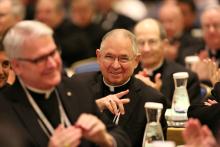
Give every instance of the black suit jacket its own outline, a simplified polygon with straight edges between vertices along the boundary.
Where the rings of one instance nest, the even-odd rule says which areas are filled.
[[[189,76],[187,83],[187,89],[190,101],[191,104],[198,103],[201,101],[200,88],[200,83],[197,75],[184,67],[184,66],[181,65],[172,61],[164,60],[164,61],[161,67],[155,71],[154,71],[152,76],[150,77],[152,81],[154,81],[154,77],[157,73],[161,73],[161,78],[162,82],[161,93],[165,95],[168,99],[168,107],[171,107],[174,90],[175,88],[173,76],[173,73],[180,72],[186,72],[190,75]],[[139,65],[135,72],[138,73],[138,71],[142,70],[141,66]]]
[[[132,30],[134,25],[135,25],[136,22],[130,18],[124,15],[118,13],[113,10],[110,10],[106,13],[108,14],[101,14],[101,13],[97,15],[97,16],[94,20],[94,22],[100,25],[105,32],[107,32],[113,29],[122,28],[130,30]]]
[[[166,108],[166,98],[160,93],[154,89],[146,85],[141,81],[133,77],[132,77],[129,83],[129,93],[123,97],[128,98],[130,98],[130,103],[126,104],[125,107],[125,115],[124,115],[120,117],[119,126],[121,126],[127,133],[130,137],[132,144],[133,147],[138,147],[142,146],[142,142],[146,123],[147,123],[146,115],[144,107],[145,102],[157,102],[162,103],[164,107],[164,111],[162,112],[161,123],[165,133],[166,129],[166,126],[167,128],[166,121],[164,116],[164,112]],[[87,85],[87,86],[90,90],[91,97],[95,99],[97,99],[105,96],[107,96],[103,94],[104,89],[103,78],[101,72],[90,72],[92,73],[87,73],[79,74],[74,76],[75,80],[75,83],[82,83],[83,85]],[[111,111],[104,111],[105,115],[112,120],[113,120],[114,115],[109,112]]]
[[[32,147],[36,146],[37,147],[47,147],[48,142],[48,138],[40,126],[37,120],[38,117],[28,101],[23,89],[18,81],[16,81],[13,86],[10,87],[1,92],[0,97],[6,99],[11,107],[10,113],[6,112],[14,121],[18,125],[21,130],[22,134],[27,142],[30,142]],[[80,114],[85,113],[90,113],[99,116],[99,112],[94,102],[94,100],[89,97],[88,93],[85,88],[80,86],[80,84],[73,83],[71,79],[63,76],[61,83],[57,87],[58,92],[62,103],[66,113],[72,124],[77,120]],[[107,119],[102,118],[110,132],[115,138],[117,142],[118,146],[122,146],[126,147],[130,145],[125,133],[119,128],[115,128],[112,124],[109,124]],[[82,140],[80,146],[81,147],[91,147],[96,145],[86,140]]]
[[[220,108],[220,82],[216,83],[212,91],[211,99],[216,100],[218,103],[211,106],[207,106],[202,103],[194,105],[191,105],[188,110],[188,117],[198,118],[201,122],[202,124],[206,124],[211,129],[213,133],[216,137],[218,142],[220,143]]]

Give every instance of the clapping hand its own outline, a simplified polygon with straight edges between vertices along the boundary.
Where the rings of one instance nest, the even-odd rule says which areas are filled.
[[[137,74],[134,76],[138,79],[139,79],[147,85],[152,87],[160,91],[160,89],[162,85],[161,74],[159,73],[156,74],[155,79],[154,77],[155,82],[151,81],[149,77],[148,78],[146,70],[142,70],[144,71],[141,71]]]
[[[185,127],[186,127],[184,131],[183,132],[183,138],[186,144],[185,147],[217,147],[217,144],[215,139],[213,135],[209,129],[206,125],[202,126],[198,120],[194,119],[189,119]]]

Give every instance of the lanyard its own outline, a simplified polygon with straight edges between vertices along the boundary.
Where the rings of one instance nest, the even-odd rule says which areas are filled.
[[[41,127],[47,135],[49,137],[50,135],[48,134],[53,134],[55,129],[53,127],[49,121],[43,113],[31,95],[20,79],[19,80],[20,82],[30,103],[32,107],[37,114],[40,120],[38,120],[38,122]],[[55,94],[58,101],[58,104],[60,116],[60,121],[62,125],[63,123],[63,126],[71,126],[71,124],[65,112],[60,99],[57,89],[55,87]]]

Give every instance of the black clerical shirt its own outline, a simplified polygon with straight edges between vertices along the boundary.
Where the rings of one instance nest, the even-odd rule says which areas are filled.
[[[54,128],[57,128],[60,123],[61,123],[60,120],[60,114],[59,110],[57,97],[54,90],[47,99],[45,96],[45,94],[41,94],[37,93],[34,92],[29,90],[29,91],[31,95],[34,99],[37,104],[46,117]]]

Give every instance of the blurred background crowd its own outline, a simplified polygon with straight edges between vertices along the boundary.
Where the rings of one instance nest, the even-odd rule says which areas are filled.
[[[205,56],[204,50],[208,51],[207,47],[211,51],[210,56],[218,58],[218,49],[220,45],[213,47],[213,48],[206,45],[210,40],[209,34],[202,34],[202,26],[200,22],[200,16],[203,10],[209,5],[218,5],[219,1],[215,0],[133,0],[21,0],[20,1],[23,6],[23,10],[19,4],[19,0],[15,0],[14,0],[12,5],[18,5],[15,7],[11,6],[10,1],[5,0],[1,0],[0,5],[0,31],[1,39],[6,30],[17,21],[24,19],[32,20],[32,19],[41,21],[52,27],[55,32],[54,37],[62,51],[62,58],[66,67],[70,67],[73,63],[86,58],[95,57],[95,51],[99,46],[103,35],[110,30],[117,28],[123,28],[132,30],[136,22],[148,17],[157,19],[161,22],[165,29],[170,43],[165,52],[166,58],[176,61],[184,65],[184,58],[189,55],[202,54],[201,56]],[[215,28],[217,31],[219,23]]]
[[[220,79],[220,11],[219,0],[0,0],[0,59],[1,65],[0,80],[0,87],[7,87],[13,83],[15,79],[8,57],[6,56],[2,42],[8,30],[21,20],[36,20],[47,24],[54,32],[53,37],[59,49],[63,63],[63,67],[70,70],[79,63],[83,61],[96,61],[97,49],[99,49],[104,34],[114,29],[121,28],[129,30],[137,37],[137,45],[141,52],[140,63],[134,73],[138,75],[134,76],[148,85],[156,89],[168,98],[168,108],[171,107],[174,86],[172,74],[176,72],[188,71],[189,77],[187,87],[191,104],[198,104],[205,101],[205,105],[211,106],[219,102],[210,100],[206,101],[210,94],[212,88]],[[201,111],[196,111],[191,107],[189,116],[198,117],[201,121],[205,113],[199,115]],[[217,88],[216,92],[217,98],[220,94]],[[214,132],[217,137],[219,132]],[[208,124],[205,120],[202,124]],[[130,58],[126,59],[127,63]],[[123,60],[118,58],[117,60]]]

